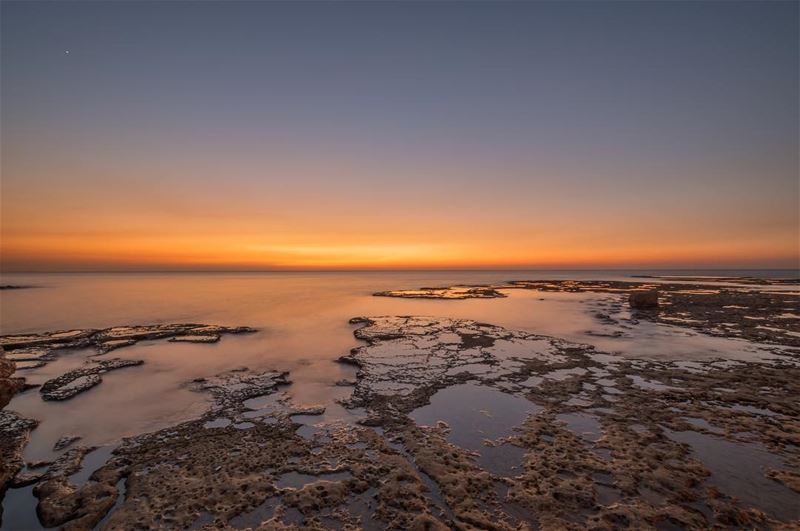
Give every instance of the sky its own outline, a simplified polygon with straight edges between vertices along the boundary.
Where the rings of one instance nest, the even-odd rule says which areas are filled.
[[[235,2],[4,2],[0,6],[0,82],[1,96],[0,265],[3,271],[421,268],[800,268],[799,87],[799,2]]]

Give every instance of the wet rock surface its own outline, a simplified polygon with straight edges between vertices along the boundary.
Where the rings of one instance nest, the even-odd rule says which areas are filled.
[[[355,528],[374,516],[378,528],[409,529],[439,522],[433,514],[437,510],[427,497],[428,488],[412,464],[374,429],[337,423],[304,433],[292,416],[318,416],[325,412],[321,407],[295,407],[278,389],[287,384],[286,373],[275,371],[255,373],[244,368],[192,383],[194,389],[211,394],[215,405],[201,418],[153,433],[125,439],[105,464],[93,472],[83,486],[69,480],[90,448],[77,447],[69,450],[51,466],[34,490],[39,500],[38,512],[45,525],[76,529],[90,528],[99,524],[103,529],[232,527],[293,528]]]
[[[169,341],[174,342],[201,343],[217,343],[220,339],[220,335],[211,335],[207,334],[205,335],[198,335],[176,336],[169,339]]]
[[[43,364],[54,359],[61,350],[85,348],[93,348],[100,354],[135,344],[141,341],[177,338],[187,342],[196,337],[196,342],[207,342],[213,337],[216,342],[221,334],[232,334],[251,333],[256,331],[249,327],[233,327],[198,324],[154,324],[156,325],[124,326],[101,329],[79,329],[33,334],[20,334],[0,336],[0,347],[4,347],[9,360],[19,363],[23,362]]]
[[[209,392],[213,397],[215,404],[214,409],[223,410],[237,410],[243,406],[245,400],[269,394],[275,391],[279,385],[287,385],[289,382],[287,378],[288,372],[277,372],[251,373],[245,366],[210,378],[201,378],[192,382],[192,386],[197,390]]]
[[[750,341],[800,347],[800,291],[771,291],[759,288],[685,283],[576,280],[537,280],[533,281],[516,281],[478,288],[495,291],[521,289],[552,292],[584,293],[588,292],[616,294],[631,301],[631,307],[636,310],[645,310],[635,314],[636,318],[695,329],[709,335],[742,338]],[[375,293],[380,296],[415,298],[448,299],[469,298],[469,287],[456,286],[431,290],[401,290]],[[776,286],[800,286],[800,279],[750,279],[744,276],[742,284],[751,284],[763,287]],[[743,277],[722,277],[726,283]]]
[[[54,444],[53,449],[54,451],[58,451],[62,450],[71,445],[77,441],[81,439],[81,437],[76,435],[64,435],[57,440]]]
[[[42,399],[55,401],[66,400],[92,388],[102,382],[102,374],[112,370],[141,365],[145,362],[141,360],[108,359],[110,360],[95,360],[88,362],[86,366],[72,370],[56,378],[46,381],[39,389]]]
[[[527,522],[547,528],[619,528],[742,526],[767,527],[800,521],[800,497],[794,489],[800,464],[800,416],[797,360],[762,363],[715,361],[701,363],[614,359],[589,347],[469,321],[408,317],[384,317],[359,320],[365,325],[355,335],[368,343],[346,357],[361,368],[352,402],[370,412],[365,423],[383,426],[387,437],[398,439],[420,469],[436,482],[458,525],[508,529]],[[506,405],[492,393],[528,400],[532,412],[503,436],[495,439],[484,417],[502,416],[524,408]],[[424,416],[443,420],[421,426],[412,420],[444,394],[453,394],[437,412],[427,411]],[[517,459],[517,467],[495,467],[503,454]],[[483,426],[486,439],[463,437],[474,426]],[[466,382],[486,388],[487,392],[457,391]],[[472,418],[462,410],[448,419],[449,411],[471,403]]]
[[[635,309],[648,310],[658,308],[659,305],[658,290],[652,290],[650,291],[636,292],[629,294],[629,304],[631,308]]]
[[[25,379],[20,377],[14,376],[15,370],[15,363],[7,358],[4,350],[0,346],[0,409],[4,408],[10,401],[14,394],[15,394],[24,388]]]
[[[88,482],[80,487],[70,482],[70,476],[80,471],[83,458],[95,448],[79,446],[68,450],[51,465],[33,489],[33,493],[39,500],[37,513],[42,524],[46,527],[63,526],[63,529],[90,529],[95,525],[95,514],[107,512],[113,505],[118,494],[116,488],[99,482]]]
[[[378,292],[373,295],[377,296],[381,296],[405,298],[437,299],[444,299],[459,300],[473,298],[502,298],[506,296],[492,287],[484,286],[451,286],[453,287],[430,288],[422,288],[414,290],[398,290]]]
[[[22,452],[27,442],[31,430],[36,427],[37,421],[26,418],[12,411],[1,409],[0,414],[0,496],[4,495],[7,488],[24,466]],[[2,514],[0,510],[0,523],[2,520]]]

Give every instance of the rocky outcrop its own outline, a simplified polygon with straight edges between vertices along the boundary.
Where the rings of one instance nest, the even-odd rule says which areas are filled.
[[[141,341],[176,338],[182,341],[207,342],[216,342],[223,334],[233,334],[254,333],[255,329],[248,327],[233,327],[199,324],[156,324],[137,326],[122,326],[103,329],[79,329],[32,334],[21,334],[0,336],[0,346],[6,349],[9,360],[42,365],[53,359],[60,350],[93,347],[101,355],[113,350],[133,345]]]
[[[77,441],[81,439],[81,437],[76,435],[64,435],[55,442],[53,447],[53,451],[60,451],[71,445]]]
[[[4,408],[10,401],[14,394],[23,389],[25,382],[24,378],[14,377],[15,369],[15,363],[7,358],[3,348],[0,346],[0,409]]]
[[[397,290],[377,292],[372,295],[376,296],[406,298],[433,299],[440,299],[459,300],[477,298],[481,299],[490,298],[503,298],[507,296],[491,287],[485,286],[451,286],[453,287],[431,288],[422,288],[414,290]]]
[[[30,431],[36,427],[37,421],[26,418],[13,411],[0,410],[0,499],[2,499],[11,482],[24,466],[22,452],[28,440]],[[2,523],[2,510],[0,506],[0,523]]]
[[[272,371],[253,373],[246,366],[209,378],[202,378],[194,380],[192,385],[195,390],[207,392],[211,394],[215,402],[215,409],[234,409],[242,404],[245,400],[273,393],[279,386],[288,384],[288,372]]]
[[[215,405],[200,419],[124,440],[107,463],[93,473],[82,487],[68,481],[88,449],[71,448],[55,463],[33,490],[39,498],[38,512],[45,526],[61,526],[65,529],[88,529],[101,524],[104,529],[211,527],[217,529],[250,527],[267,529],[326,528],[354,529],[376,523],[377,527],[393,529],[447,529],[441,513],[428,501],[426,483],[412,464],[374,430],[360,426],[320,428],[319,433],[301,435],[291,415],[322,415],[324,407],[296,407],[276,392],[287,380],[287,374],[279,371],[254,372],[243,368],[193,382],[193,389],[210,393]]]
[[[657,309],[659,306],[659,298],[657,290],[650,290],[646,291],[641,291],[633,292],[630,294],[628,299],[630,307],[637,310],[648,310]]]
[[[681,281],[706,282],[694,284],[666,282],[677,277],[648,277],[650,281],[565,280],[521,280],[487,286],[460,286],[381,292],[374,295],[397,297],[455,300],[469,297],[470,290],[490,290],[496,292],[521,289],[545,292],[596,293],[618,295],[620,304],[627,298],[631,308],[637,310],[635,319],[644,319],[674,326],[688,327],[706,334],[724,337],[734,337],[762,343],[800,348],[800,306],[797,293],[784,289],[779,291],[772,286],[789,286],[800,285],[799,279],[765,279],[757,283],[748,281],[748,277],[726,277],[722,280],[697,277],[681,277]],[[745,284],[732,287],[731,282]]]
[[[74,369],[56,378],[46,381],[39,389],[43,399],[51,401],[59,401],[71,398],[101,383],[103,374],[109,371],[144,364],[142,360],[111,359],[107,360],[89,362],[85,367]]]
[[[354,318],[356,337],[367,342],[344,359],[360,367],[351,405],[367,409],[366,425],[382,426],[388,439],[402,442],[416,466],[436,483],[458,527],[513,529],[532,521],[542,528],[647,528],[673,525],[684,528],[731,527],[778,527],[798,524],[800,497],[795,491],[797,466],[800,461],[800,410],[796,398],[800,392],[800,366],[780,359],[773,362],[679,362],[618,359],[589,347],[467,320],[405,317]],[[533,411],[519,424],[505,427],[509,436],[491,439],[470,424],[492,426],[492,417],[528,407]],[[444,397],[438,418],[445,418],[454,407],[460,412],[452,421],[423,426],[413,420],[416,412],[431,408],[440,392]],[[505,455],[518,456],[511,476],[493,470],[496,458]],[[506,396],[515,397],[508,409],[494,409]],[[462,414],[477,413],[473,419]]]
[[[71,449],[64,453],[53,463],[34,488],[33,493],[40,501],[36,510],[43,527],[52,527],[63,526],[62,529],[70,530],[92,529],[99,521],[101,515],[108,511],[114,504],[119,494],[115,485],[97,481],[91,481],[80,487],[71,483],[69,479],[71,475],[79,471],[84,457],[95,448],[79,446]]]
[[[171,342],[199,343],[217,343],[220,339],[220,335],[188,335],[186,336],[179,336],[173,337],[168,340]]]

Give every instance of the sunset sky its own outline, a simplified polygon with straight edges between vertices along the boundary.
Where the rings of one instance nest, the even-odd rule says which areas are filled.
[[[800,195],[798,173],[798,18],[798,2],[332,3],[302,2],[2,2],[2,270],[68,270],[515,267],[797,267],[800,254]]]

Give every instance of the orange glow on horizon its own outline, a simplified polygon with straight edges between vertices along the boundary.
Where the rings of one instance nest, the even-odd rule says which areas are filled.
[[[160,270],[381,269],[560,268],[757,267],[797,268],[797,256],[783,238],[755,238],[750,241],[725,242],[687,241],[658,242],[614,240],[604,241],[588,239],[535,237],[506,239],[472,238],[461,236],[433,237],[421,242],[408,241],[393,243],[367,238],[320,238],[304,243],[270,242],[248,235],[238,236],[233,234],[165,235],[55,234],[21,235],[5,234],[0,247],[3,271],[70,270]]]
[[[331,158],[325,165],[272,168],[268,160],[259,172],[242,163],[225,167],[226,182],[198,163],[187,163],[167,179],[159,180],[164,168],[141,161],[128,169],[109,154],[100,154],[89,163],[73,157],[62,161],[3,161],[0,243],[1,271],[168,270],[571,268],[768,268],[795,269],[800,267],[800,233],[796,197],[781,188],[762,188],[758,195],[730,187],[724,199],[714,187],[683,192],[670,185],[669,175],[654,174],[652,179],[633,186],[608,186],[601,178],[577,168],[577,175],[593,175],[578,187],[563,178],[561,170],[541,164],[512,189],[503,189],[484,177],[509,168],[471,167],[464,161],[454,161],[451,166],[390,167],[375,161],[356,168]],[[443,182],[409,182],[405,175],[439,175],[446,170],[460,186],[452,187]],[[349,169],[349,181],[342,182],[343,167]]]
[[[355,269],[586,268],[799,268],[800,242],[795,196],[767,188],[761,196],[739,193],[720,201],[715,190],[685,195],[676,200],[666,178],[654,181],[635,193],[588,183],[581,191],[555,177],[556,170],[538,169],[535,178],[512,193],[497,190],[489,179],[476,180],[455,191],[433,181],[424,187],[409,185],[401,171],[376,165],[361,169],[354,179],[371,185],[343,186],[335,163],[315,169],[313,180],[299,169],[278,177],[267,172],[263,180],[250,180],[246,170],[230,166],[226,175],[238,175],[238,185],[227,188],[197,167],[187,167],[184,175],[204,176],[197,181],[175,175],[171,181],[142,181],[139,175],[159,175],[159,167],[135,167],[107,175],[92,166],[74,163],[76,168],[6,164],[4,160],[0,238],[0,270],[11,271]],[[465,166],[464,176],[474,175]]]

